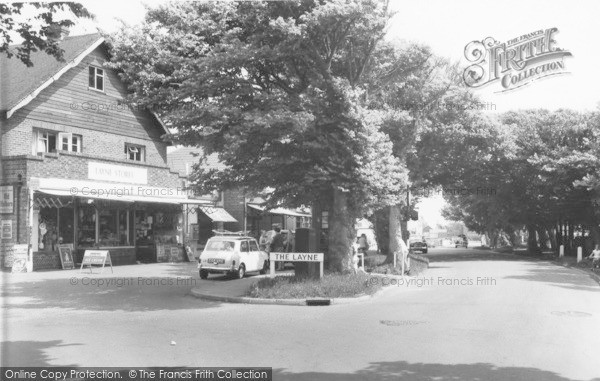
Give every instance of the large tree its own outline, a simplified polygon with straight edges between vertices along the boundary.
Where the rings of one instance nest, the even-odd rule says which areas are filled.
[[[10,58],[14,56],[28,66],[33,66],[30,56],[32,52],[43,51],[59,60],[63,60],[63,52],[59,46],[61,28],[68,28],[74,25],[77,18],[93,18],[92,14],[83,6],[79,3],[71,2],[33,2],[25,3],[0,3],[0,54],[5,54]],[[11,46],[14,37],[20,44]]]
[[[368,79],[380,68],[376,60],[389,16],[386,2],[374,0],[326,1],[303,0],[280,2],[213,2],[174,3],[150,10],[142,29],[125,29],[113,39],[113,66],[118,68],[134,93],[133,101],[155,108],[176,132],[174,139],[177,143],[203,146],[206,156],[216,152],[227,168],[207,170],[198,165],[193,176],[196,185],[204,190],[240,187],[256,192],[269,191],[264,194],[270,205],[319,205],[329,210],[329,262],[331,269],[341,272],[350,267],[350,244],[355,239],[354,220],[366,210],[397,203],[400,191],[406,182],[406,172],[402,163],[393,153],[393,144],[384,126],[390,120],[388,109],[369,106],[367,92]]]

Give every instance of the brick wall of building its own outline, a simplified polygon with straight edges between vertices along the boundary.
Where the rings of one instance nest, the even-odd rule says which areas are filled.
[[[239,222],[235,223],[224,223],[224,229],[231,231],[239,231],[243,230],[244,224],[244,195],[242,190],[238,189],[234,189],[232,190],[227,190],[223,192],[223,206],[225,210],[235,218]]]
[[[11,246],[16,243],[27,244],[27,230],[28,222],[27,218],[28,214],[27,204],[28,200],[28,189],[25,185],[20,188],[20,192],[16,191],[19,189],[16,185],[19,179],[18,176],[20,173],[23,182],[26,182],[27,174],[27,166],[25,161],[18,161],[2,160],[2,165],[1,169],[2,175],[2,184],[12,184],[14,188],[14,213],[10,214],[0,214],[0,220],[10,220],[12,225],[12,239],[0,239],[0,262],[4,267],[5,261],[6,248]],[[17,241],[17,231],[19,234],[19,238]],[[19,214],[19,219],[17,217],[17,210]],[[19,226],[17,230],[17,220]]]
[[[148,186],[175,188],[182,187],[183,178],[177,173],[164,166],[155,166],[140,164],[134,164],[130,161],[99,158],[81,154],[77,154],[69,152],[59,152],[52,154],[45,154],[44,157],[30,155],[6,157],[3,158],[2,172],[7,176],[5,181],[11,181],[10,178],[16,178],[18,172],[23,173],[23,180],[28,182],[31,177],[52,178],[61,178],[75,180],[88,180],[88,162],[98,162],[129,167],[144,168],[148,169]]]
[[[17,202],[16,189],[15,190],[15,211],[19,209],[19,239],[17,243],[17,213],[0,215],[0,220],[10,220],[12,224],[13,235],[12,239],[0,239],[0,262],[3,267],[10,267],[11,263],[5,263],[6,248],[14,244],[28,242],[28,220],[29,216],[28,209],[29,185],[32,177],[73,179],[78,180],[87,180],[89,161],[102,162],[113,164],[135,166],[123,161],[104,160],[71,153],[57,153],[41,157],[29,155],[23,156],[3,157],[1,171],[3,184],[18,182],[18,174],[21,174],[24,185],[21,189],[20,196],[20,202]],[[148,171],[148,185],[157,187],[176,188],[181,186],[181,179],[178,173],[171,172],[168,168],[162,167],[144,166]],[[34,269],[51,269],[61,267],[56,256],[49,255],[34,258]]]
[[[25,155],[30,155],[34,153],[34,130],[40,130],[71,133],[82,136],[82,154],[105,159],[132,163],[125,159],[124,147],[126,143],[144,146],[146,153],[145,165],[165,166],[167,161],[166,144],[160,140],[144,139],[121,135],[109,134],[104,131],[98,131],[45,121],[41,121],[24,118],[18,111],[14,116],[3,124],[1,143],[4,156]]]

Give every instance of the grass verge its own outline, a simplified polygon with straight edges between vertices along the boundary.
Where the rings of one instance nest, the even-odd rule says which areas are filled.
[[[371,295],[380,289],[381,285],[371,285],[367,280],[371,277],[367,274],[359,273],[346,275],[340,274],[328,274],[323,276],[321,280],[301,279],[294,277],[287,277],[281,276],[273,278],[263,278],[251,286],[246,293],[247,297],[274,299],[293,299],[316,298],[330,298],[353,297],[364,295]]]
[[[422,273],[428,268],[429,262],[429,258],[414,253],[410,253],[409,256],[411,260],[410,263],[410,270],[408,274],[411,276],[417,276]],[[392,264],[387,264],[383,263],[378,265],[371,268],[370,271],[372,273],[383,274],[402,275],[401,267],[398,264],[395,268]]]

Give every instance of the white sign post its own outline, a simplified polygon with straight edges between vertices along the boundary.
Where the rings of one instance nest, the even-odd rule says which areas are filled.
[[[273,262],[281,261],[282,262],[320,262],[320,278],[324,277],[323,276],[324,270],[324,253],[289,253],[271,252],[269,257],[271,262],[270,269],[270,275],[271,277],[275,276],[275,267]]]

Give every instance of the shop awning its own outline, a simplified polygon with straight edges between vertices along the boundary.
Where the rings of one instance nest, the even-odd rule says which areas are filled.
[[[307,213],[299,212],[295,210],[291,209],[281,208],[276,208],[269,210],[259,205],[253,204],[247,204],[247,206],[253,209],[261,211],[267,213],[282,215],[294,216],[301,217],[311,217],[311,214]]]
[[[153,187],[130,184],[108,183],[50,178],[33,178],[33,183],[37,182],[39,186],[34,189],[45,194],[59,196],[79,197],[81,198],[107,200],[121,202],[138,202],[172,204],[185,204],[204,205],[211,204],[211,200],[189,199],[185,193],[175,188],[169,188]]]
[[[34,198],[34,203],[37,207],[42,208],[61,208],[71,206],[73,203],[71,198],[61,197],[53,197],[53,195],[40,194]]]
[[[239,222],[235,218],[228,213],[224,208],[218,207],[205,206],[201,206],[199,209],[214,222]]]

